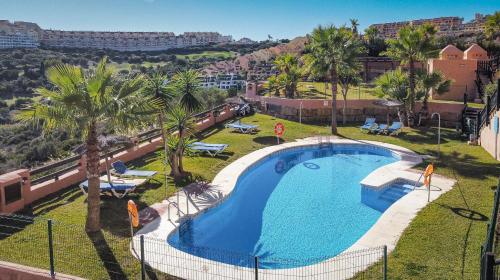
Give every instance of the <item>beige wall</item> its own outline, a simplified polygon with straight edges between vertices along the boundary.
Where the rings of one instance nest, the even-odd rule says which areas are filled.
[[[246,97],[255,102],[267,113],[275,116],[297,121],[299,120],[300,110],[302,107],[302,121],[307,122],[328,121],[331,116],[331,99],[291,99],[272,97],[266,97],[258,96],[251,98],[248,96],[253,96],[253,92]],[[386,122],[387,109],[373,104],[374,100],[370,99],[363,99],[359,100],[347,100],[346,120],[350,122],[362,122],[367,117],[375,116],[379,122]],[[438,103],[430,102],[428,106],[431,113],[436,112],[441,114],[442,125],[448,127],[455,127],[460,120],[464,105],[460,103]],[[337,100],[338,116],[338,120],[342,122],[342,115],[343,99]],[[397,114],[395,109],[391,109],[391,114],[394,120]],[[419,101],[416,106],[416,110],[419,111],[422,105]]]
[[[452,80],[452,84],[450,88],[450,91],[442,95],[432,94],[432,99],[439,100],[446,100],[463,101],[464,93],[467,91],[469,98],[472,99],[477,98],[477,89],[475,84],[477,64],[477,60],[465,60],[461,59],[455,60],[448,60],[433,59],[429,60],[429,71],[434,72],[439,71],[448,79]]]
[[[492,118],[489,125],[484,127],[481,131],[480,136],[480,145],[491,155],[496,159],[500,159],[500,135],[495,134],[493,128],[493,118]],[[498,111],[492,116],[496,116],[495,115],[500,117],[500,111]]]

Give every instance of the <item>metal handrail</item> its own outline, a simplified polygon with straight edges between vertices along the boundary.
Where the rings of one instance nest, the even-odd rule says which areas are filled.
[[[176,208],[177,208],[178,213],[183,213],[181,214],[186,215],[182,210],[180,210],[179,206],[176,202],[172,201],[170,201],[167,205],[168,220],[171,221],[170,214],[170,205],[172,205]],[[178,218],[179,217],[181,216],[178,214]]]

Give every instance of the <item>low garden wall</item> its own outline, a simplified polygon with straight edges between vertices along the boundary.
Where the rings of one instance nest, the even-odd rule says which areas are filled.
[[[331,118],[331,109],[332,103],[330,99],[290,99],[271,97],[255,96],[250,99],[264,112],[268,114],[287,119],[297,121],[301,118],[302,122],[310,123],[313,122],[328,122]],[[377,121],[386,123],[388,109],[372,104],[376,100],[370,99],[361,99],[357,100],[348,100],[346,106],[346,122],[363,122],[368,117],[376,117]],[[455,128],[460,124],[461,116],[464,105],[459,103],[439,103],[429,102],[428,106],[430,113],[438,112],[441,116],[442,126]],[[342,111],[344,100],[337,100],[338,116],[337,114],[338,121],[343,122]],[[390,109],[390,115],[393,120],[397,119],[397,113],[396,109]],[[419,102],[415,105],[418,112],[421,108],[422,104]]]
[[[12,213],[21,210],[27,205],[46,196],[83,181],[86,179],[86,165],[85,156],[75,156],[66,159],[34,169],[21,169],[13,171],[9,173],[0,175],[0,213]],[[110,163],[119,160],[126,162],[136,159],[155,151],[163,144],[158,129],[153,129],[137,136],[136,144],[132,147],[127,149],[118,149],[108,154],[108,157],[112,157]],[[195,116],[196,120],[197,131],[202,131],[227,120],[235,116],[236,106],[232,104],[224,104],[213,109]],[[103,157],[100,168],[103,173],[106,170],[105,161]]]

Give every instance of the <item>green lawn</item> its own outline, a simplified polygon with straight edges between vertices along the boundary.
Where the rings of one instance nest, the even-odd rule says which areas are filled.
[[[176,57],[179,58],[191,60],[196,60],[202,58],[215,58],[226,59],[235,58],[237,54],[236,52],[228,51],[202,51],[204,52],[183,55],[185,54],[176,54]]]
[[[331,89],[330,84],[328,84],[325,93],[325,83],[317,82],[299,82],[297,89],[297,98],[312,99],[330,99],[332,95],[331,94]],[[366,85],[362,85],[358,87],[351,87],[348,91],[347,98],[348,100],[359,99],[374,99],[378,98],[374,94],[374,88],[370,87]],[[342,97],[340,88],[340,84],[338,87],[338,98],[341,99]],[[274,93],[268,93],[267,96],[274,96]],[[268,88],[266,84],[264,84],[264,88]],[[280,95],[284,96],[283,91]]]
[[[477,279],[479,268],[479,248],[484,239],[487,219],[491,211],[493,194],[500,168],[497,162],[480,147],[468,145],[458,137],[455,130],[442,129],[441,159],[436,162],[436,173],[458,180],[458,184],[450,191],[421,211],[404,233],[395,250],[389,257],[389,279]],[[54,237],[56,245],[57,268],[69,273],[96,279],[111,277],[98,260],[111,256],[120,266],[107,263],[108,271],[115,271],[129,275],[131,279],[138,275],[139,269],[137,263],[130,255],[128,245],[128,229],[126,206],[127,200],[103,199],[101,216],[103,227],[102,235],[88,237],[82,232],[86,210],[85,197],[75,188],[70,188],[36,203],[25,211],[39,216],[56,220]],[[258,123],[261,129],[259,133],[252,135],[232,133],[220,126],[210,130],[201,135],[208,142],[229,144],[228,152],[220,157],[194,157],[185,159],[185,168],[192,176],[175,187],[170,180],[167,188],[159,182],[138,189],[131,197],[141,208],[164,199],[166,195],[172,195],[177,188],[195,179],[210,180],[226,165],[245,154],[268,145],[276,144],[272,129],[277,121],[283,122],[286,128],[284,140],[289,141],[310,136],[329,133],[328,127],[305,125],[277,119],[264,115],[255,115],[244,119],[244,123]],[[0,235],[0,259],[44,267],[47,260],[45,221],[40,221],[4,239]],[[422,154],[435,154],[436,129],[407,129],[397,137],[368,135],[360,132],[357,126],[339,127],[340,135],[346,138],[376,140],[403,146]],[[157,152],[132,163],[133,167],[161,171],[162,167]],[[158,174],[157,179],[163,183],[163,177]]]

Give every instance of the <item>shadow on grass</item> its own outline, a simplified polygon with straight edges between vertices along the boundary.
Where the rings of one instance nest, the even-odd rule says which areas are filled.
[[[130,237],[129,219],[128,217],[127,204],[129,199],[133,200],[136,204],[138,209],[141,210],[149,206],[141,200],[141,197],[144,192],[151,189],[156,189],[162,187],[162,184],[155,181],[150,181],[148,183],[136,188],[135,192],[131,193],[126,197],[122,199],[119,199],[115,197],[107,196],[101,197],[101,225],[104,230],[108,231],[114,235],[121,237]]]
[[[61,190],[43,198],[34,202],[30,205],[24,208],[21,213],[23,215],[33,216],[38,215],[42,215],[51,211],[59,207],[75,201],[77,199],[83,195],[79,188],[75,185],[66,188]]]
[[[121,267],[112,250],[109,246],[101,230],[93,233],[87,233],[87,234],[93,245],[108,274],[109,279],[128,279],[128,278]]]
[[[260,136],[262,137],[257,137],[253,138],[253,141],[259,144],[264,145],[273,145],[277,144],[277,137],[275,136]],[[281,138],[279,138],[279,143],[281,144],[286,142],[285,139]]]

